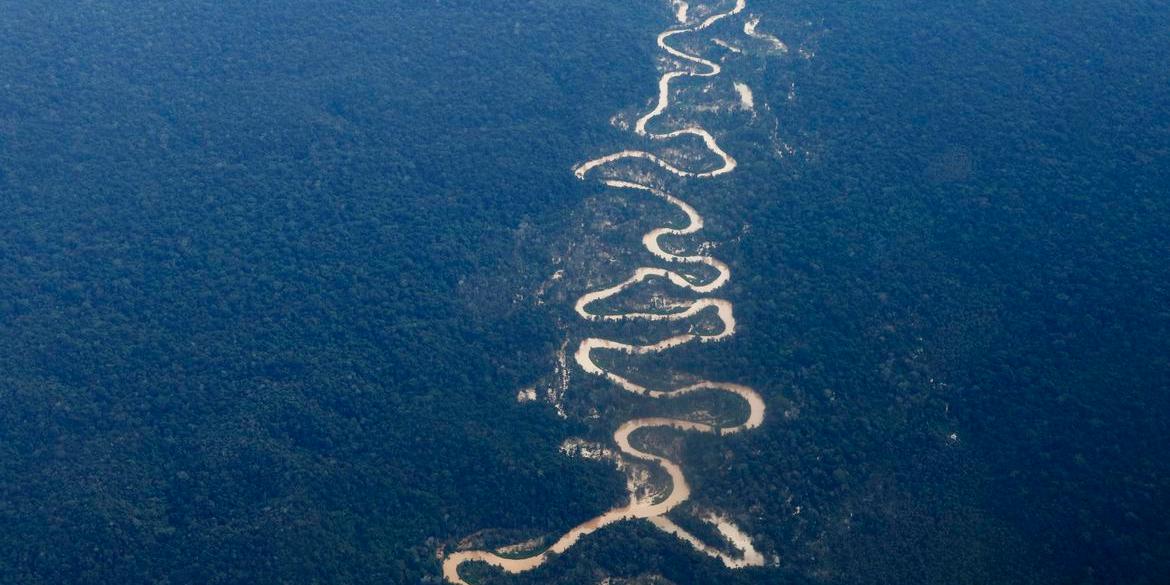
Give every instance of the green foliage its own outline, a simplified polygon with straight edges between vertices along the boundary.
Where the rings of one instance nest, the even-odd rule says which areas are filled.
[[[590,188],[571,177],[571,164],[630,138],[606,124],[610,115],[653,94],[653,35],[667,24],[661,3],[533,2],[26,2],[0,0],[0,577],[4,584],[191,583],[417,583],[437,580],[435,552],[484,527],[512,537],[556,534],[610,506],[625,492],[620,477],[604,466],[565,459],[555,449],[571,433],[603,439],[612,422],[648,407],[578,376],[573,400],[608,398],[598,423],[565,422],[544,408],[516,406],[513,392],[547,372],[560,339],[553,318],[515,300],[552,273],[547,253]],[[1170,434],[1168,204],[1170,14],[1157,2],[1096,3],[753,2],[764,26],[789,41],[804,35],[817,57],[751,63],[757,101],[771,103],[780,126],[730,129],[725,145],[742,163],[733,176],[693,186],[711,235],[729,263],[740,334],[727,343],[680,350],[661,366],[752,385],[767,396],[770,416],[762,430],[736,437],[687,437],[679,443],[697,504],[730,513],[782,566],[733,572],[641,522],[607,528],[531,574],[512,576],[469,565],[482,583],[595,583],[607,576],[662,575],[675,583],[1160,583],[1170,572]],[[697,396],[665,408],[681,412],[720,398]],[[796,147],[797,155],[777,159],[774,138]]]

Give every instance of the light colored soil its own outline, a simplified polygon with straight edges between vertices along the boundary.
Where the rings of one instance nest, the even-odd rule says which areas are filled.
[[[744,83],[739,82],[735,82],[734,86],[739,96],[741,107],[747,110],[754,110],[754,98],[753,93],[750,87]]]
[[[745,21],[743,29],[744,33],[753,38],[763,41],[768,44],[777,51],[786,53],[788,49],[787,45],[776,36],[758,31],[757,28],[760,21],[759,17],[754,16]]]

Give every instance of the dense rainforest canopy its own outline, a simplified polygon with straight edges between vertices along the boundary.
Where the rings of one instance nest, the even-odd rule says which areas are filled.
[[[84,2],[0,0],[0,583],[25,584],[437,583],[436,552],[483,528],[502,542],[562,531],[621,499],[624,479],[609,465],[564,457],[556,448],[566,437],[596,432],[580,417],[559,418],[545,403],[517,404],[516,390],[549,373],[569,307],[532,301],[574,233],[605,202],[597,187],[574,180],[571,165],[630,139],[608,122],[613,113],[648,103],[656,79],[654,36],[672,22],[667,2],[582,0],[382,2]],[[698,185],[693,198],[736,276],[729,288],[742,329],[733,341],[679,356],[703,373],[756,386],[775,412],[762,429],[731,440],[688,436],[681,449],[700,503],[746,511],[740,521],[781,564],[735,572],[640,523],[626,523],[591,536],[556,562],[519,577],[473,568],[481,583],[580,583],[657,574],[674,583],[1165,583],[1170,568],[1170,235],[1170,7],[1159,1],[974,2],[752,0],[776,35],[804,43],[811,55],[743,62],[733,73],[752,82],[777,124],[728,121],[726,143],[742,164],[734,176]],[[586,383],[568,398],[580,409],[603,389]]]

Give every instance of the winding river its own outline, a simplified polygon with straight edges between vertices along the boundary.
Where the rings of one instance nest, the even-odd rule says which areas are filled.
[[[677,208],[688,219],[685,228],[657,227],[643,235],[642,245],[665,264],[673,267],[706,266],[714,272],[710,279],[700,279],[679,270],[660,267],[640,267],[620,283],[582,295],[575,304],[576,313],[586,321],[649,321],[684,320],[712,310],[723,326],[715,333],[681,333],[644,346],[595,337],[583,339],[574,354],[575,362],[584,372],[604,378],[628,392],[653,398],[670,398],[701,391],[730,393],[742,399],[750,409],[745,420],[731,427],[683,419],[659,417],[636,418],[622,423],[612,436],[621,455],[661,468],[671,480],[667,495],[639,498],[631,487],[630,501],[576,526],[539,553],[521,559],[481,550],[457,551],[446,556],[442,562],[443,577],[452,584],[467,585],[458,572],[461,564],[479,561],[512,573],[531,570],[545,563],[551,555],[564,553],[584,536],[617,522],[641,518],[732,568],[765,565],[765,557],[756,550],[751,539],[726,517],[710,511],[698,518],[714,527],[737,551],[732,555],[706,543],[669,519],[667,514],[690,498],[690,487],[681,466],[665,457],[639,449],[630,439],[639,429],[666,428],[681,431],[725,435],[758,428],[764,420],[766,406],[761,396],[752,388],[738,384],[704,380],[678,388],[656,388],[640,384],[598,365],[593,358],[597,352],[618,352],[633,355],[654,354],[694,342],[716,342],[735,334],[736,326],[732,303],[721,298],[703,297],[677,305],[683,309],[665,313],[639,312],[612,314],[593,312],[591,306],[650,279],[664,279],[676,287],[704,296],[725,286],[731,275],[726,263],[705,254],[679,255],[662,249],[661,237],[693,235],[703,229],[703,218],[691,205],[658,187],[628,179],[600,178],[610,188],[634,190],[656,197]],[[659,79],[657,105],[636,121],[634,132],[653,141],[667,141],[686,136],[699,137],[707,151],[722,161],[716,168],[700,171],[688,170],[643,150],[624,150],[578,164],[572,171],[583,181],[596,172],[629,159],[643,159],[680,178],[708,178],[730,173],[736,168],[736,160],[720,147],[713,134],[696,125],[658,134],[647,127],[669,107],[672,82],[681,78],[714,77],[722,73],[720,64],[671,46],[671,37],[701,31],[724,19],[745,11],[745,0],[736,0],[734,6],[690,24],[687,2],[676,2],[676,15],[681,24],[657,36],[658,47],[685,65],[685,69],[666,72]],[[756,32],[754,20],[749,34]]]

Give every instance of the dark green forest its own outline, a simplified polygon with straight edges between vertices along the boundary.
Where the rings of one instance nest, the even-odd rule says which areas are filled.
[[[668,3],[582,0],[369,2],[83,2],[0,0],[0,584],[438,584],[437,551],[485,528],[504,543],[562,531],[622,499],[625,479],[610,466],[563,457],[556,448],[568,436],[602,437],[611,418],[646,406],[627,399],[594,424],[515,400],[516,390],[549,373],[567,308],[518,301],[556,270],[553,255],[603,192],[569,172],[574,163],[630,143],[608,119],[654,95],[656,34],[671,24]],[[1158,0],[1011,2],[748,1],[775,34],[815,50],[815,58],[745,59],[728,68],[771,104],[777,126],[732,119],[722,131],[741,168],[687,192],[735,273],[727,291],[742,329],[733,340],[675,356],[702,375],[751,384],[768,398],[770,417],[761,430],[731,438],[686,436],[681,453],[699,504],[729,510],[781,566],[733,571],[641,522],[609,527],[533,573],[516,576],[469,566],[483,584],[595,584],[607,578],[659,574],[676,584],[1169,583],[1170,568],[1170,44],[1170,6]],[[579,410],[611,390],[580,377],[569,398]],[[778,157],[777,137],[797,152]]]

